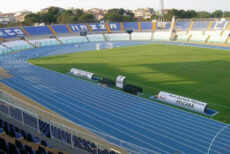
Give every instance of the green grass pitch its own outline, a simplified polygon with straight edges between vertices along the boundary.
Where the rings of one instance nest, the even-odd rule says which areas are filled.
[[[142,87],[144,91],[144,97],[148,98],[162,90],[163,91],[169,92],[192,98],[198,100],[206,102],[209,104],[209,108],[214,109],[220,112],[214,119],[225,122],[230,123],[230,51],[210,49],[205,48],[189,47],[173,45],[149,44],[147,45],[141,45],[109,49],[98,51],[92,51],[62,55],[29,60],[32,63],[53,70],[64,73],[68,72],[72,68],[76,68],[92,72],[94,72],[96,76],[109,78],[115,80],[118,75],[123,75],[127,77],[127,82],[134,85]]]

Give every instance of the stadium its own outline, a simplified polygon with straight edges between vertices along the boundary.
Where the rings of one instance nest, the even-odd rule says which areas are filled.
[[[230,153],[230,108],[229,104],[230,98],[229,94],[230,86],[229,73],[230,43],[230,21],[225,19],[195,20],[178,20],[173,17],[172,21],[166,22],[156,20],[149,22],[112,22],[61,24],[55,24],[35,26],[25,26],[0,28],[0,153],[37,153],[41,154],[62,153],[85,154],[89,153],[98,154],[117,154],[136,153],[140,154],[165,153],[187,153],[191,154],[204,153],[212,154],[216,153],[223,154]]]

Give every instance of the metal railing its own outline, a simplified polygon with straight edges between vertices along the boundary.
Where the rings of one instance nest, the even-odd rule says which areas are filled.
[[[23,123],[21,124],[26,125],[33,129],[37,130],[36,131],[40,130],[38,128],[38,115],[29,111],[26,110],[22,108],[9,103],[4,99],[3,101],[3,98],[4,96],[0,90],[0,97],[1,95],[0,102],[0,112],[4,113],[4,114],[10,118],[12,118],[17,121]],[[31,125],[27,122],[26,121],[25,114],[30,116],[31,117],[32,117],[37,120],[35,120],[36,126],[33,126]],[[16,115],[12,112],[18,112],[19,114],[15,116]],[[3,110],[5,109],[7,108],[7,110]],[[17,111],[14,111],[15,110]]]

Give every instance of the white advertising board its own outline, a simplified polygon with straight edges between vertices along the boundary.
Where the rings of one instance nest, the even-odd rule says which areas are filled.
[[[161,91],[162,92],[159,92],[158,96],[158,100],[174,105],[175,105],[188,109],[198,112],[205,113],[208,105],[207,103],[202,102],[188,98],[181,96],[165,92]]]
[[[86,79],[91,80],[93,79],[94,73],[88,72],[81,70],[73,68],[70,70],[70,72],[71,74],[78,77]]]

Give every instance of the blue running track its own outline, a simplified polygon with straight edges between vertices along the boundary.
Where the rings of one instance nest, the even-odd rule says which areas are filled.
[[[6,56],[2,56],[0,60],[0,66],[8,71],[15,77],[0,80],[5,84],[11,87],[25,95],[68,119],[89,129],[105,133],[125,141],[159,153],[173,153],[177,151],[181,153],[188,153],[192,154],[205,153],[217,154],[230,153],[230,125],[209,119],[174,108],[170,107],[145,99],[124,93],[119,91],[104,87],[63,74],[52,71],[36,66],[32,65],[27,62],[28,58],[40,57],[59,54],[91,50],[95,50],[95,43],[82,43],[79,48],[74,45],[75,44],[40,48],[38,49],[29,50]],[[142,44],[151,42],[114,42],[114,47]],[[230,50],[229,48],[222,48],[226,50]],[[101,45],[106,45],[102,41]],[[209,46],[199,46],[202,47],[211,47]],[[187,45],[183,44],[176,43],[180,45]]]

